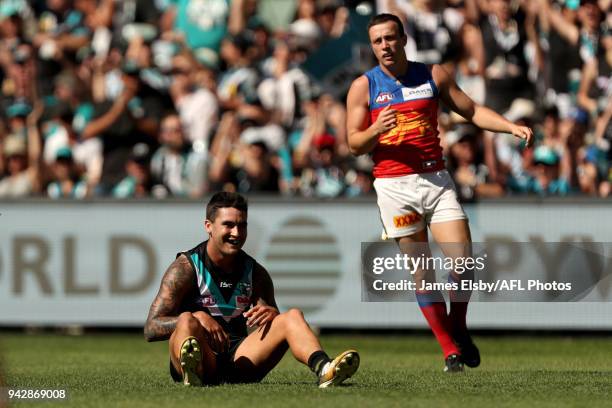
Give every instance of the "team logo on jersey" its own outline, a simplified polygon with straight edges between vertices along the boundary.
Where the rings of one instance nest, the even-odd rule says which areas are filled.
[[[237,286],[238,291],[241,295],[248,296],[250,297],[251,291],[251,284],[246,282],[239,282]]]
[[[421,218],[420,214],[419,214],[415,212],[411,212],[411,213],[393,217],[393,220],[395,228],[398,228],[407,227],[419,221]]]
[[[250,298],[247,296],[237,296],[237,303],[240,304],[249,304],[250,302]]]
[[[408,101],[412,100],[430,98],[434,96],[432,87],[429,83],[425,83],[419,86],[410,88],[406,87],[402,88],[402,94],[404,101]]]
[[[433,129],[430,123],[428,116],[424,113],[412,112],[404,114],[405,113],[396,113],[397,126],[379,138],[379,144],[386,145],[400,145],[406,140],[416,137],[422,137],[433,133]]]
[[[383,92],[379,93],[375,100],[376,103],[381,104],[383,103],[392,101],[393,97],[391,93],[387,92]]]

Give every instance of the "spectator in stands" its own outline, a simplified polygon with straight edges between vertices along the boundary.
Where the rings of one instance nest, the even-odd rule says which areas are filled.
[[[317,47],[323,37],[323,33],[321,28],[316,20],[316,15],[317,9],[315,0],[299,0],[296,9],[295,15],[289,29],[294,45],[303,47],[307,49],[311,50]]]
[[[210,69],[200,65],[194,60],[189,53],[181,53],[173,58],[172,83],[169,90],[175,107],[180,116],[181,124],[188,142],[192,144],[194,151],[206,157],[210,148],[210,141],[214,128],[218,123],[219,104],[216,94],[216,80],[214,72]]]
[[[479,7],[473,7],[474,12],[470,19],[477,23],[480,27],[485,55],[485,67],[484,74],[486,86],[485,105],[513,120],[532,114],[535,108],[532,101],[534,96],[534,88],[528,77],[529,63],[526,57],[526,48],[529,42],[533,42],[534,38],[528,35],[529,31],[525,24],[525,14],[521,8],[514,13],[508,0],[492,0],[486,3],[478,2]]]
[[[319,0],[316,10],[316,21],[322,32],[325,37],[338,38],[344,33],[348,25],[348,21],[349,13],[348,9],[344,6],[342,1],[338,0]]]
[[[24,100],[16,100],[6,108],[5,114],[8,121],[8,133],[18,135],[26,139],[28,130],[27,121],[28,116],[32,113],[32,106]]]
[[[535,148],[533,159],[534,166],[528,186],[528,192],[544,196],[549,195],[558,195],[563,196],[568,194],[570,190],[567,175],[563,170],[561,164],[561,159],[558,153],[553,149],[548,146],[542,145]]]
[[[65,148],[70,147],[73,142],[76,138],[71,125],[72,113],[70,107],[66,104],[62,102],[53,102],[53,105],[47,105],[45,114],[46,118],[43,118],[41,126],[44,143],[43,152],[43,159],[45,163],[51,163],[55,161],[58,150]]]
[[[132,149],[125,165],[125,172],[127,176],[114,186],[112,192],[112,196],[116,198],[144,198],[150,196],[153,186],[153,180],[151,175],[150,164],[151,157],[150,152],[150,147],[144,143],[137,143]]]
[[[566,118],[569,114],[572,107],[572,101],[577,91],[577,84],[580,79],[580,72],[582,64],[580,53],[578,29],[578,16],[577,9],[580,5],[580,1],[572,1],[562,2],[559,9],[551,7],[548,0],[540,2],[541,17],[539,21],[541,34],[544,41],[545,69],[545,99],[547,103],[556,105],[562,118]]]
[[[543,116],[541,123],[541,125],[536,127],[536,146],[541,145],[548,146],[560,155],[562,155],[566,146],[561,134],[561,127],[559,111],[555,105],[545,110]]]
[[[41,188],[40,183],[40,136],[36,126],[36,122],[40,114],[41,109],[37,109],[27,117],[26,133],[13,133],[3,138],[0,137],[2,147],[0,163],[0,168],[3,172],[3,176],[0,180],[0,197],[24,197],[39,192]]]
[[[267,129],[258,127],[252,119],[240,116],[233,112],[226,112],[223,116],[217,132],[214,138],[211,154],[212,159],[209,174],[212,185],[211,189],[221,188],[229,191],[279,193],[279,162],[276,153],[284,141],[284,135],[279,127]]]
[[[126,162],[133,146],[140,142],[152,143],[152,138],[146,135],[144,131],[150,132],[150,126],[146,121],[142,105],[136,97],[141,86],[137,71],[130,65],[124,67],[120,79],[120,94],[114,99],[108,99],[96,105],[96,112],[93,120],[87,125],[82,134],[83,139],[98,137],[103,141],[104,151],[104,159],[100,183],[97,187],[96,195],[108,195],[119,181],[125,177]]]
[[[308,159],[308,165],[302,170],[300,182],[300,191],[302,195],[307,197],[330,198],[338,197],[344,193],[346,188],[344,173],[338,164],[338,159],[336,153],[336,138],[329,134],[323,133],[315,136],[312,141],[312,148],[309,152]]]
[[[53,81],[45,81],[44,78],[49,78],[58,74],[62,69],[62,65],[70,61],[74,61],[79,49],[86,46],[91,39],[91,32],[85,23],[85,17],[82,12],[72,7],[72,2],[68,0],[47,0],[45,10],[38,16],[38,31],[33,38],[33,43],[38,51],[39,63],[39,86],[43,95],[52,94]]]
[[[47,186],[47,196],[54,199],[65,198],[69,198],[82,199],[88,195],[88,189],[87,182],[82,179],[80,170],[75,163],[73,157],[71,149],[66,147],[57,150],[54,162],[50,164],[51,174],[51,179]]]
[[[5,138],[3,146],[4,160],[6,169],[5,174],[0,180],[0,197],[24,197],[34,192],[36,183],[36,174],[32,167],[28,165],[28,158],[26,142],[23,138],[17,135],[10,135]]]
[[[387,0],[387,6],[390,12],[399,16],[403,21],[408,39],[406,50],[407,56],[411,59],[428,64],[441,64],[447,62],[456,57],[458,50],[458,38],[457,34],[463,25],[464,19],[460,12],[453,8],[445,8],[445,1],[431,0]]]
[[[349,198],[354,197],[372,195],[374,194],[373,184],[372,167],[373,164],[371,160],[368,156],[360,156],[352,163],[348,167],[345,178],[346,187],[345,194]]]
[[[232,169],[232,174],[230,178],[236,187],[236,191],[242,193],[279,193],[279,174],[275,165],[276,161],[273,159],[274,153],[266,142],[262,139],[259,140],[253,140],[248,143],[241,143],[240,151],[241,163]]]
[[[267,78],[262,81],[258,87],[258,95],[264,107],[272,112],[272,117],[287,129],[292,129],[303,114],[300,107],[301,101],[306,98],[312,85],[306,73],[300,68],[296,58],[297,54],[287,41],[278,40],[275,45],[273,54],[263,65],[264,74]]]
[[[225,72],[221,75],[218,87],[217,94],[224,109],[237,109],[242,105],[257,105],[260,103],[257,93],[257,85],[260,80],[259,75],[256,69],[252,67],[250,57],[246,52],[250,44],[248,38],[241,34],[234,36],[229,36],[224,39],[221,46],[221,57],[226,68]],[[261,117],[262,121],[268,117]]]
[[[607,146],[612,139],[612,127],[609,116],[605,114],[610,108],[610,102],[612,99],[612,27],[608,27],[602,34],[598,43],[597,54],[597,58],[593,58],[584,65],[578,96],[578,104],[589,113],[596,121],[595,126],[598,142],[602,143],[605,138]]]
[[[485,82],[483,77],[484,73],[484,51],[482,47],[482,40],[479,28],[471,24],[464,24],[458,33],[460,40],[460,48],[456,54],[457,59],[454,69],[455,75],[455,79],[459,87],[477,103],[484,103],[486,92]]]
[[[230,4],[229,0],[198,1],[182,0],[171,0],[168,7],[164,10],[164,14],[161,20],[162,29],[166,32],[173,30],[181,34],[189,48],[197,54],[202,54],[213,61],[217,61],[222,39],[226,37]],[[170,37],[177,38],[174,33]]]
[[[16,46],[6,63],[4,72],[5,76],[3,84],[3,96],[6,101],[11,100],[25,101],[31,103],[36,99],[37,95],[36,80],[38,73],[34,52],[35,52],[30,44],[23,43]]]
[[[194,198],[203,196],[206,185],[206,161],[203,153],[194,151],[185,139],[181,123],[177,113],[170,113],[162,119],[160,130],[159,141],[161,145],[153,155],[151,162],[151,171],[153,178],[162,185],[167,195]]]
[[[455,182],[460,200],[466,202],[475,201],[479,198],[484,198],[499,197],[505,194],[501,185],[494,181],[490,181],[490,173],[488,167],[484,164],[482,151],[479,147],[479,142],[482,138],[482,132],[470,125],[461,125],[456,129],[446,133],[446,141],[448,152],[447,156],[448,160],[447,164]]]
[[[103,15],[111,8],[113,16],[112,20],[113,24],[113,41],[118,42],[122,41],[129,42],[137,36],[148,42],[158,35],[157,25],[172,24],[165,21],[162,17],[162,12],[160,6],[169,2],[163,2],[143,0],[126,0],[122,1],[106,0],[102,5],[98,7],[99,12]],[[114,5],[106,4],[110,1],[114,1]]]
[[[560,11],[555,8],[550,7],[550,1],[546,0],[541,0],[541,4],[542,16],[545,17],[544,24],[549,24],[561,37],[575,49],[578,49],[581,58],[583,62],[587,62],[596,56],[597,52],[597,42],[600,32],[600,25],[602,18],[602,12],[597,0],[591,0],[569,1],[565,2],[565,11]],[[577,10],[574,18],[574,14],[569,11]]]

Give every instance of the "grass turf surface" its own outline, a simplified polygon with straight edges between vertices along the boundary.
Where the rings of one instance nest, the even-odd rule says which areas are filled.
[[[465,407],[505,407],[612,406],[612,342],[610,338],[512,337],[493,337],[475,338],[484,358],[481,367],[453,375],[442,373],[442,359],[434,340],[425,336],[322,336],[322,344],[330,356],[350,347],[356,347],[361,355],[361,366],[357,374],[342,387],[320,391],[314,384],[315,379],[308,369],[295,361],[289,353],[261,384],[231,385],[193,389],[174,384],[168,374],[167,342],[147,344],[139,335],[94,334],[77,337],[46,334],[42,335],[9,334],[0,337],[0,351],[6,381],[11,388],[68,389],[69,399],[65,401],[23,402],[16,406],[125,407],[203,406],[210,407],[256,406],[275,407],[332,406],[336,407],[353,406],[391,407],[395,406],[430,407],[460,406]]]

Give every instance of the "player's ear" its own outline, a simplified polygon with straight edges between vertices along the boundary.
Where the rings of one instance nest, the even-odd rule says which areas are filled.
[[[212,221],[205,219],[204,224],[205,229],[208,234],[210,235],[212,231]]]

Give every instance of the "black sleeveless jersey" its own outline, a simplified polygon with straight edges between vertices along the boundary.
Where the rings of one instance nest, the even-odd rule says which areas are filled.
[[[195,272],[197,281],[197,292],[190,294],[183,304],[183,310],[194,311],[204,311],[216,320],[231,337],[243,337],[247,336],[246,320],[243,316],[243,312],[247,311],[252,303],[252,276],[256,261],[243,251],[238,254],[235,265],[235,269],[229,274],[225,273],[215,266],[209,258],[206,251],[207,240],[189,251],[181,252],[176,256],[184,255],[188,258]]]

